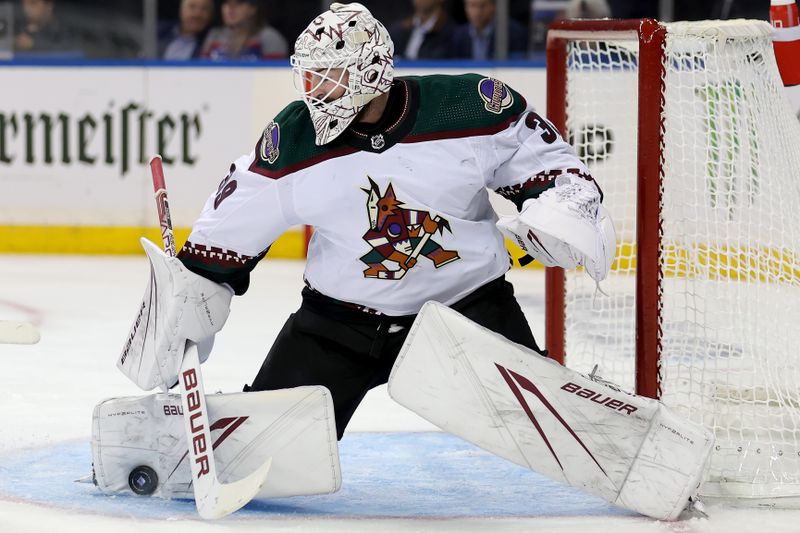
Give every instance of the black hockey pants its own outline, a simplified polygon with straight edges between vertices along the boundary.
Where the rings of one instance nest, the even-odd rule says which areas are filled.
[[[345,428],[359,404],[370,389],[387,382],[391,370],[416,315],[396,317],[366,313],[347,303],[338,301],[306,288],[303,292],[303,301],[299,310],[290,316],[280,332],[251,386],[244,387],[246,391],[272,390],[307,385],[323,385],[330,390],[334,406],[338,439],[342,438]],[[526,319],[513,293],[513,286],[502,277],[477,289],[451,307],[475,322],[502,335],[511,340],[540,352]]]

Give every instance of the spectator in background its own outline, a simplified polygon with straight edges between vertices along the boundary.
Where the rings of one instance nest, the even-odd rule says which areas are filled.
[[[607,5],[610,10],[610,17],[615,18],[659,18],[659,0],[607,0]],[[591,13],[598,13],[603,9],[602,4],[605,3],[598,0],[584,0],[587,10]],[[707,2],[692,0],[699,5]]]
[[[452,37],[454,29],[454,25],[450,20],[444,8],[444,0],[412,0],[413,8],[413,16],[401,21],[390,28],[390,34],[395,46],[395,55],[408,59],[439,59],[452,57]]]
[[[179,11],[179,18],[177,22],[168,24],[164,30],[159,32],[159,57],[169,60],[187,60],[201,57],[204,42],[208,33],[214,12],[214,0],[181,0]]]
[[[69,42],[68,33],[55,17],[55,0],[22,0],[22,20],[18,23],[14,41],[15,52],[65,52],[72,48],[73,44]]]
[[[284,37],[276,30],[265,22],[259,0],[224,0],[222,4],[222,18],[224,26],[212,29],[207,36],[203,49],[203,57],[215,60],[253,60],[288,57],[288,46]]]
[[[764,20],[769,22],[769,13],[770,3],[766,0],[738,0],[734,2],[733,0],[716,0],[711,11],[711,18],[728,19],[743,18]]]
[[[495,0],[464,0],[464,6],[467,23],[455,29],[453,37],[453,57],[480,60],[489,60],[493,58],[495,51],[495,13],[496,9]],[[528,41],[527,29],[514,20],[509,18],[508,35],[508,58],[523,58],[527,55]]]
[[[562,18],[566,18],[570,19],[577,18],[610,18],[612,15],[612,10],[606,0],[571,0],[562,14]],[[626,18],[628,14],[621,14],[616,18]]]

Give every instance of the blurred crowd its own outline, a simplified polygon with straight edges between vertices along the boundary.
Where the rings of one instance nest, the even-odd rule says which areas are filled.
[[[250,61],[288,57],[298,34],[327,3],[315,0],[131,0],[0,0],[0,44],[3,31],[12,32],[13,38],[7,39],[15,56],[38,55],[87,58],[159,58],[170,60]],[[501,4],[508,7],[508,16],[498,17],[496,0],[361,0],[389,29],[394,42],[397,56],[406,59],[461,59],[490,60],[497,57],[515,59],[529,58],[544,51],[546,30],[549,23],[560,18],[633,18],[650,17],[671,20],[697,20],[715,18],[756,18],[768,20],[769,0],[669,0],[667,9],[657,0],[506,0]],[[508,21],[503,26],[507,50],[495,51],[497,20]],[[3,20],[4,13],[11,13],[11,24]],[[154,5],[156,10],[148,19],[147,13]]]

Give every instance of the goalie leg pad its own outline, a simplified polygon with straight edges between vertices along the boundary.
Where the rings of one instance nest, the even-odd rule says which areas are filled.
[[[267,481],[255,498],[261,500],[278,497],[332,493],[341,487],[341,477],[332,400],[327,389],[318,385],[271,391],[208,395],[209,420],[218,475],[221,482],[228,483],[244,478],[271,457],[272,463]],[[146,396],[108,399],[97,405],[93,413],[92,452],[95,483],[102,492],[126,492],[149,493],[157,497],[194,498],[180,395],[159,393]],[[149,491],[140,491],[144,484],[153,480],[158,484]]]
[[[677,518],[699,486],[713,443],[713,434],[703,427],[672,414],[658,401],[626,393],[559,365],[478,325],[439,303],[427,302],[418,315],[389,377],[389,393],[394,399],[436,425],[475,444],[488,451],[564,483],[584,489],[612,503],[657,519],[672,520]]]

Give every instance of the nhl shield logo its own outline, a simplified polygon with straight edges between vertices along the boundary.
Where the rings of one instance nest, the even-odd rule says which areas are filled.
[[[372,149],[378,150],[382,149],[385,145],[385,140],[383,134],[376,134],[371,137],[370,141]]]
[[[514,100],[513,95],[508,89],[504,83],[494,78],[483,78],[478,85],[478,90],[481,97],[484,101],[486,110],[496,114],[500,114],[505,109],[511,106]]]
[[[271,164],[275,162],[279,155],[280,130],[278,123],[272,121],[265,129],[262,135],[260,150],[260,157],[268,163]]]

